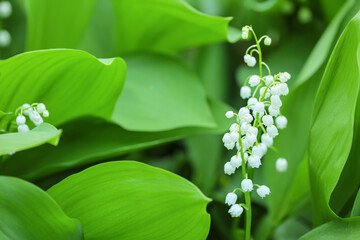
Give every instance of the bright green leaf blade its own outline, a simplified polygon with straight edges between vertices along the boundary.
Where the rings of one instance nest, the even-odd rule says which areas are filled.
[[[351,219],[346,219],[329,222],[320,226],[309,232],[299,239],[300,240],[351,240],[360,239],[360,218],[349,218]]]
[[[118,52],[125,53],[143,51],[170,52],[184,49],[195,46],[225,41],[228,39],[228,25],[231,18],[226,18],[206,15],[196,10],[183,0],[134,0],[130,1],[120,0],[112,0],[116,18],[116,40]],[[231,31],[230,38],[234,42],[238,34],[235,31]]]
[[[85,239],[135,239],[150,240],[195,239],[199,240],[206,239],[210,225],[210,216],[206,211],[206,205],[210,200],[202,194],[196,186],[184,179],[172,173],[137,162],[127,161],[120,161],[101,164],[89,168],[62,181],[48,190],[49,195],[55,199],[68,215],[80,220],[84,230]]]
[[[117,123],[127,130],[138,131],[160,131],[169,130],[182,127],[196,126],[201,127],[214,127],[216,126],[207,103],[205,91],[195,73],[178,60],[170,57],[151,54],[143,54],[131,56],[126,58],[128,69],[127,81],[125,82],[124,89],[117,102],[112,119]]]
[[[0,61],[0,72],[2,79],[0,82],[0,109],[7,111],[14,111],[20,106],[25,103],[41,102],[45,103],[50,113],[50,117],[48,121],[56,125],[84,115],[91,115],[100,117],[106,119],[110,119],[116,101],[122,89],[123,83],[125,79],[126,69],[125,62],[120,58],[98,60],[93,56],[85,52],[77,50],[62,50],[56,50],[36,51],[18,55],[6,60]]]
[[[62,131],[47,123],[43,123],[30,131],[31,132],[18,132],[14,133],[0,134],[0,156],[3,155],[31,148],[42,145],[42,144],[49,143],[56,146],[57,145]]]
[[[351,149],[355,111],[359,91],[360,83],[359,62],[360,64],[360,15],[357,15],[348,25],[341,36],[331,56],[323,77],[316,99],[310,135],[309,150],[310,157],[309,162],[313,202],[314,206],[314,216],[315,226],[326,222],[337,217],[329,206],[329,199],[338,181]],[[343,83],[346,78],[346,84]]]
[[[0,176],[0,186],[1,192],[0,199],[0,239],[30,240],[47,239],[83,239],[82,229],[79,221],[68,217],[54,200],[47,194],[39,188],[32,184],[16,178],[10,177]]]
[[[0,169],[0,173],[8,175],[16,176],[33,181],[50,175],[54,173],[97,162],[101,160],[152,147],[189,136],[200,134],[209,134],[213,133],[217,134],[225,132],[230,124],[230,120],[224,117],[224,112],[231,108],[219,102],[214,101],[209,102],[219,128],[214,129],[204,128],[184,128],[160,132],[133,132],[127,131],[114,124],[107,123],[103,121],[89,121],[89,118],[82,121],[69,123],[63,126],[64,132],[62,136],[62,140],[57,148],[50,147],[45,145],[39,148],[19,153],[11,156],[10,160],[4,163]],[[96,129],[96,131],[89,131],[89,129]]]
[[[27,20],[27,50],[33,50],[55,48],[61,47],[68,48],[76,48],[84,34],[85,30],[87,26],[97,0],[62,0],[60,5],[58,1],[26,0]]]
[[[351,217],[360,216],[360,190],[359,190],[356,197],[351,213]]]

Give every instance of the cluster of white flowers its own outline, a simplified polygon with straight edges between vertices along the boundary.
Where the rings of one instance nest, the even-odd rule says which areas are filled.
[[[1,2],[0,3],[0,18],[8,18],[12,13],[12,7],[9,1],[3,1]],[[10,33],[6,30],[5,29],[1,29],[0,32],[0,47],[8,47],[11,42],[11,37]]]
[[[287,121],[286,117],[282,115],[280,110],[282,106],[281,96],[286,96],[290,92],[286,82],[291,78],[290,74],[286,72],[282,72],[275,75],[271,75],[270,68],[259,58],[259,65],[260,75],[252,75],[247,78],[244,85],[240,90],[240,97],[247,100],[247,106],[239,109],[238,113],[231,111],[226,112],[225,116],[228,118],[236,118],[236,121],[230,127],[229,132],[225,133],[222,139],[225,147],[230,151],[236,147],[237,152],[224,166],[224,172],[229,175],[234,174],[237,168],[242,167],[243,179],[241,183],[241,187],[227,194],[225,203],[231,206],[229,212],[232,217],[239,217],[242,213],[244,204],[236,204],[237,199],[236,190],[239,190],[245,193],[250,192],[256,187],[257,194],[262,198],[270,194],[270,189],[264,185],[253,184],[252,180],[248,178],[246,171],[247,167],[252,168],[259,168],[262,164],[262,158],[272,146],[275,138],[279,133],[278,129],[283,129],[287,126]],[[251,67],[255,66],[257,62],[255,57],[251,55],[255,52],[261,56],[260,44],[263,39],[265,45],[271,45],[271,38],[267,36],[262,36],[258,41],[251,26],[245,26],[241,36],[247,40],[250,30],[253,34],[257,44],[250,46],[245,55],[244,60],[247,65]],[[287,167],[287,161],[283,158],[279,158],[276,162],[276,169],[280,172],[286,171]],[[266,67],[268,71],[268,75],[263,77],[262,70],[262,66]]]
[[[46,106],[42,103],[34,103],[30,105],[30,104],[25,103],[16,111],[17,117],[16,116],[16,121],[18,132],[27,132],[30,130],[28,125],[26,123],[26,115],[33,123],[33,124],[37,126],[43,123],[43,118],[41,117],[41,113],[43,117],[49,117],[49,113],[47,109],[46,111]]]

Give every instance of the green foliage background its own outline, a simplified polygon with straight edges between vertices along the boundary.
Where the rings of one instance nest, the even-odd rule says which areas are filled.
[[[257,33],[271,35],[274,44],[263,53],[273,72],[286,71],[291,72],[290,93],[284,102],[283,112],[289,121],[288,126],[275,141],[275,145],[289,161],[288,172],[278,173],[275,169],[276,152],[267,154],[262,167],[254,176],[270,187],[271,195],[264,200],[254,197],[253,238],[282,240],[297,239],[360,239],[360,175],[359,142],[360,106],[359,102],[360,74],[360,2],[355,0],[304,0],[300,1],[280,0],[67,0],[12,0],[13,13],[10,18],[1,20],[1,26],[11,32],[12,44],[0,50],[0,127],[11,132],[0,132],[0,239],[67,239],[184,239],[188,240],[215,239],[242,239],[243,220],[235,221],[228,215],[224,200],[225,194],[240,184],[241,176],[227,176],[223,174],[223,165],[231,155],[222,147],[221,136],[232,123],[223,116],[227,110],[238,109],[246,103],[239,98],[239,88],[251,71],[243,63],[243,55],[249,43],[240,39],[242,25],[253,25]],[[15,133],[11,112],[26,102],[44,102],[51,113],[49,120],[28,133]]]

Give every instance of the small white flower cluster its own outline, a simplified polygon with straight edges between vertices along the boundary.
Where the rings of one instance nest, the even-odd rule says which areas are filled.
[[[9,1],[3,1],[1,2],[0,3],[0,18],[8,18],[12,13],[12,7]],[[5,29],[1,29],[0,32],[0,47],[8,47],[11,42],[11,37],[10,33],[6,30]]]
[[[47,109],[46,111],[46,106],[42,103],[36,103],[30,104],[32,105],[26,103],[21,106],[16,112],[18,114],[16,118],[16,121],[18,132],[27,132],[30,130],[28,125],[26,123],[26,116],[28,116],[31,121],[37,126],[44,122],[42,117],[41,116],[42,113],[43,117],[49,117],[49,113]]]
[[[228,118],[236,118],[236,121],[229,127],[229,132],[225,133],[222,140],[225,146],[229,151],[236,147],[237,152],[224,166],[224,172],[229,175],[234,174],[237,168],[242,167],[244,178],[241,184],[241,188],[237,188],[232,192],[227,194],[225,203],[231,206],[229,212],[232,217],[238,217],[242,214],[243,210],[242,204],[236,204],[237,199],[236,190],[240,190],[245,193],[253,190],[254,186],[257,187],[256,193],[262,198],[270,194],[270,189],[264,185],[253,184],[252,180],[248,178],[246,171],[247,167],[254,168],[259,168],[262,164],[261,160],[267,152],[268,148],[272,148],[274,139],[279,133],[278,129],[284,129],[287,124],[287,120],[285,116],[281,115],[280,109],[282,105],[281,96],[286,96],[290,92],[286,82],[291,78],[290,73],[284,72],[272,75],[268,66],[259,60],[260,75],[253,75],[247,78],[244,85],[240,90],[240,97],[247,100],[247,106],[239,109],[238,113],[231,111],[226,112],[225,116]],[[264,36],[258,41],[254,33],[254,37],[257,43],[248,49],[244,58],[245,63],[251,67],[256,66],[256,58],[247,52],[256,46],[259,49],[251,51],[261,54],[260,43],[263,38],[265,45],[271,45],[271,38]],[[279,158],[276,162],[276,169],[280,172],[286,171],[287,167],[287,161],[283,158]],[[242,38],[248,38],[248,32],[254,30],[249,26],[244,26]],[[262,76],[262,66],[266,66],[268,71],[268,76]],[[252,92],[251,88],[255,88]]]

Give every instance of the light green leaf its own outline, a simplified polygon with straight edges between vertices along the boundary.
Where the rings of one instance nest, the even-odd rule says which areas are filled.
[[[134,0],[130,1],[118,0],[112,0],[116,18],[116,34],[117,52],[124,53],[143,51],[170,52],[184,49],[195,46],[225,41],[228,39],[228,25],[231,18],[226,18],[206,15],[196,10],[183,0]],[[232,30],[231,35],[231,40],[235,41],[239,34]]]
[[[61,0],[61,4],[57,1],[51,0],[47,1],[37,0],[27,0],[25,1],[27,13],[27,50],[33,50],[55,48],[61,47],[68,48],[76,48],[84,34],[85,30],[87,26],[97,0]]]
[[[345,240],[351,240],[360,239],[360,218],[350,218],[341,220],[332,221],[322,225],[309,232],[298,240],[340,240],[338,239]]]
[[[360,188],[359,190],[355,199],[355,200],[351,213],[351,217],[360,216]]]
[[[55,50],[37,51],[21,54],[6,60],[0,61],[0,73],[1,77],[0,86],[0,108],[4,111],[14,111],[20,106],[25,103],[41,102],[45,103],[50,113],[50,117],[48,121],[56,125],[60,124],[72,119],[87,115],[97,116],[106,119],[110,119],[116,101],[122,89],[123,83],[125,79],[126,70],[126,66],[122,58],[106,59],[100,60],[85,52],[76,50],[62,50]]]
[[[170,57],[151,54],[143,54],[130,56],[126,58],[128,69],[127,81],[125,82],[124,89],[117,102],[112,118],[117,123],[127,130],[138,131],[160,131],[169,130],[182,127],[196,126],[201,127],[214,127],[216,126],[207,103],[205,92],[196,74],[178,60]]]
[[[14,133],[0,134],[0,156],[3,155],[23,150],[39,146],[45,143],[49,143],[55,146],[57,145],[62,131],[47,123],[43,123],[35,128],[28,132],[18,132]]]
[[[210,227],[210,216],[206,211],[206,205],[211,200],[204,196],[196,186],[184,179],[172,173],[140,163],[131,161],[118,161],[105,163],[91,167],[77,174],[72,175],[54,186],[48,190],[49,195],[55,199],[68,215],[80,220],[83,226],[85,239],[132,239],[153,240],[192,239],[205,240]]]
[[[360,15],[358,14],[348,25],[341,36],[331,56],[320,85],[318,93],[316,98],[310,135],[309,150],[310,157],[309,162],[312,192],[315,226],[338,217],[329,206],[329,199],[339,179],[350,152],[353,136],[354,119],[360,84],[360,75],[359,71],[360,65]]]
[[[0,238],[4,239],[29,240],[48,239],[51,235],[51,239],[83,239],[82,229],[79,221],[68,217],[54,200],[47,194],[39,188],[32,184],[16,178],[10,177],[0,176],[0,187],[1,191],[0,198]]]
[[[189,136],[203,134],[216,133],[216,134],[225,132],[230,124],[230,121],[224,117],[224,112],[231,108],[217,101],[211,101],[209,102],[219,127],[215,129],[203,128],[182,128],[169,131],[157,132],[132,132],[124,130],[117,125],[98,120],[85,119],[80,121],[72,122],[62,126],[64,130],[61,140],[57,148],[50,147],[45,145],[39,148],[19,153],[14,155],[0,167],[0,173],[8,175],[16,176],[34,181],[55,173],[84,165],[98,162],[107,158],[119,156],[128,153],[152,147]],[[96,129],[96,131],[89,131],[89,129]]]

